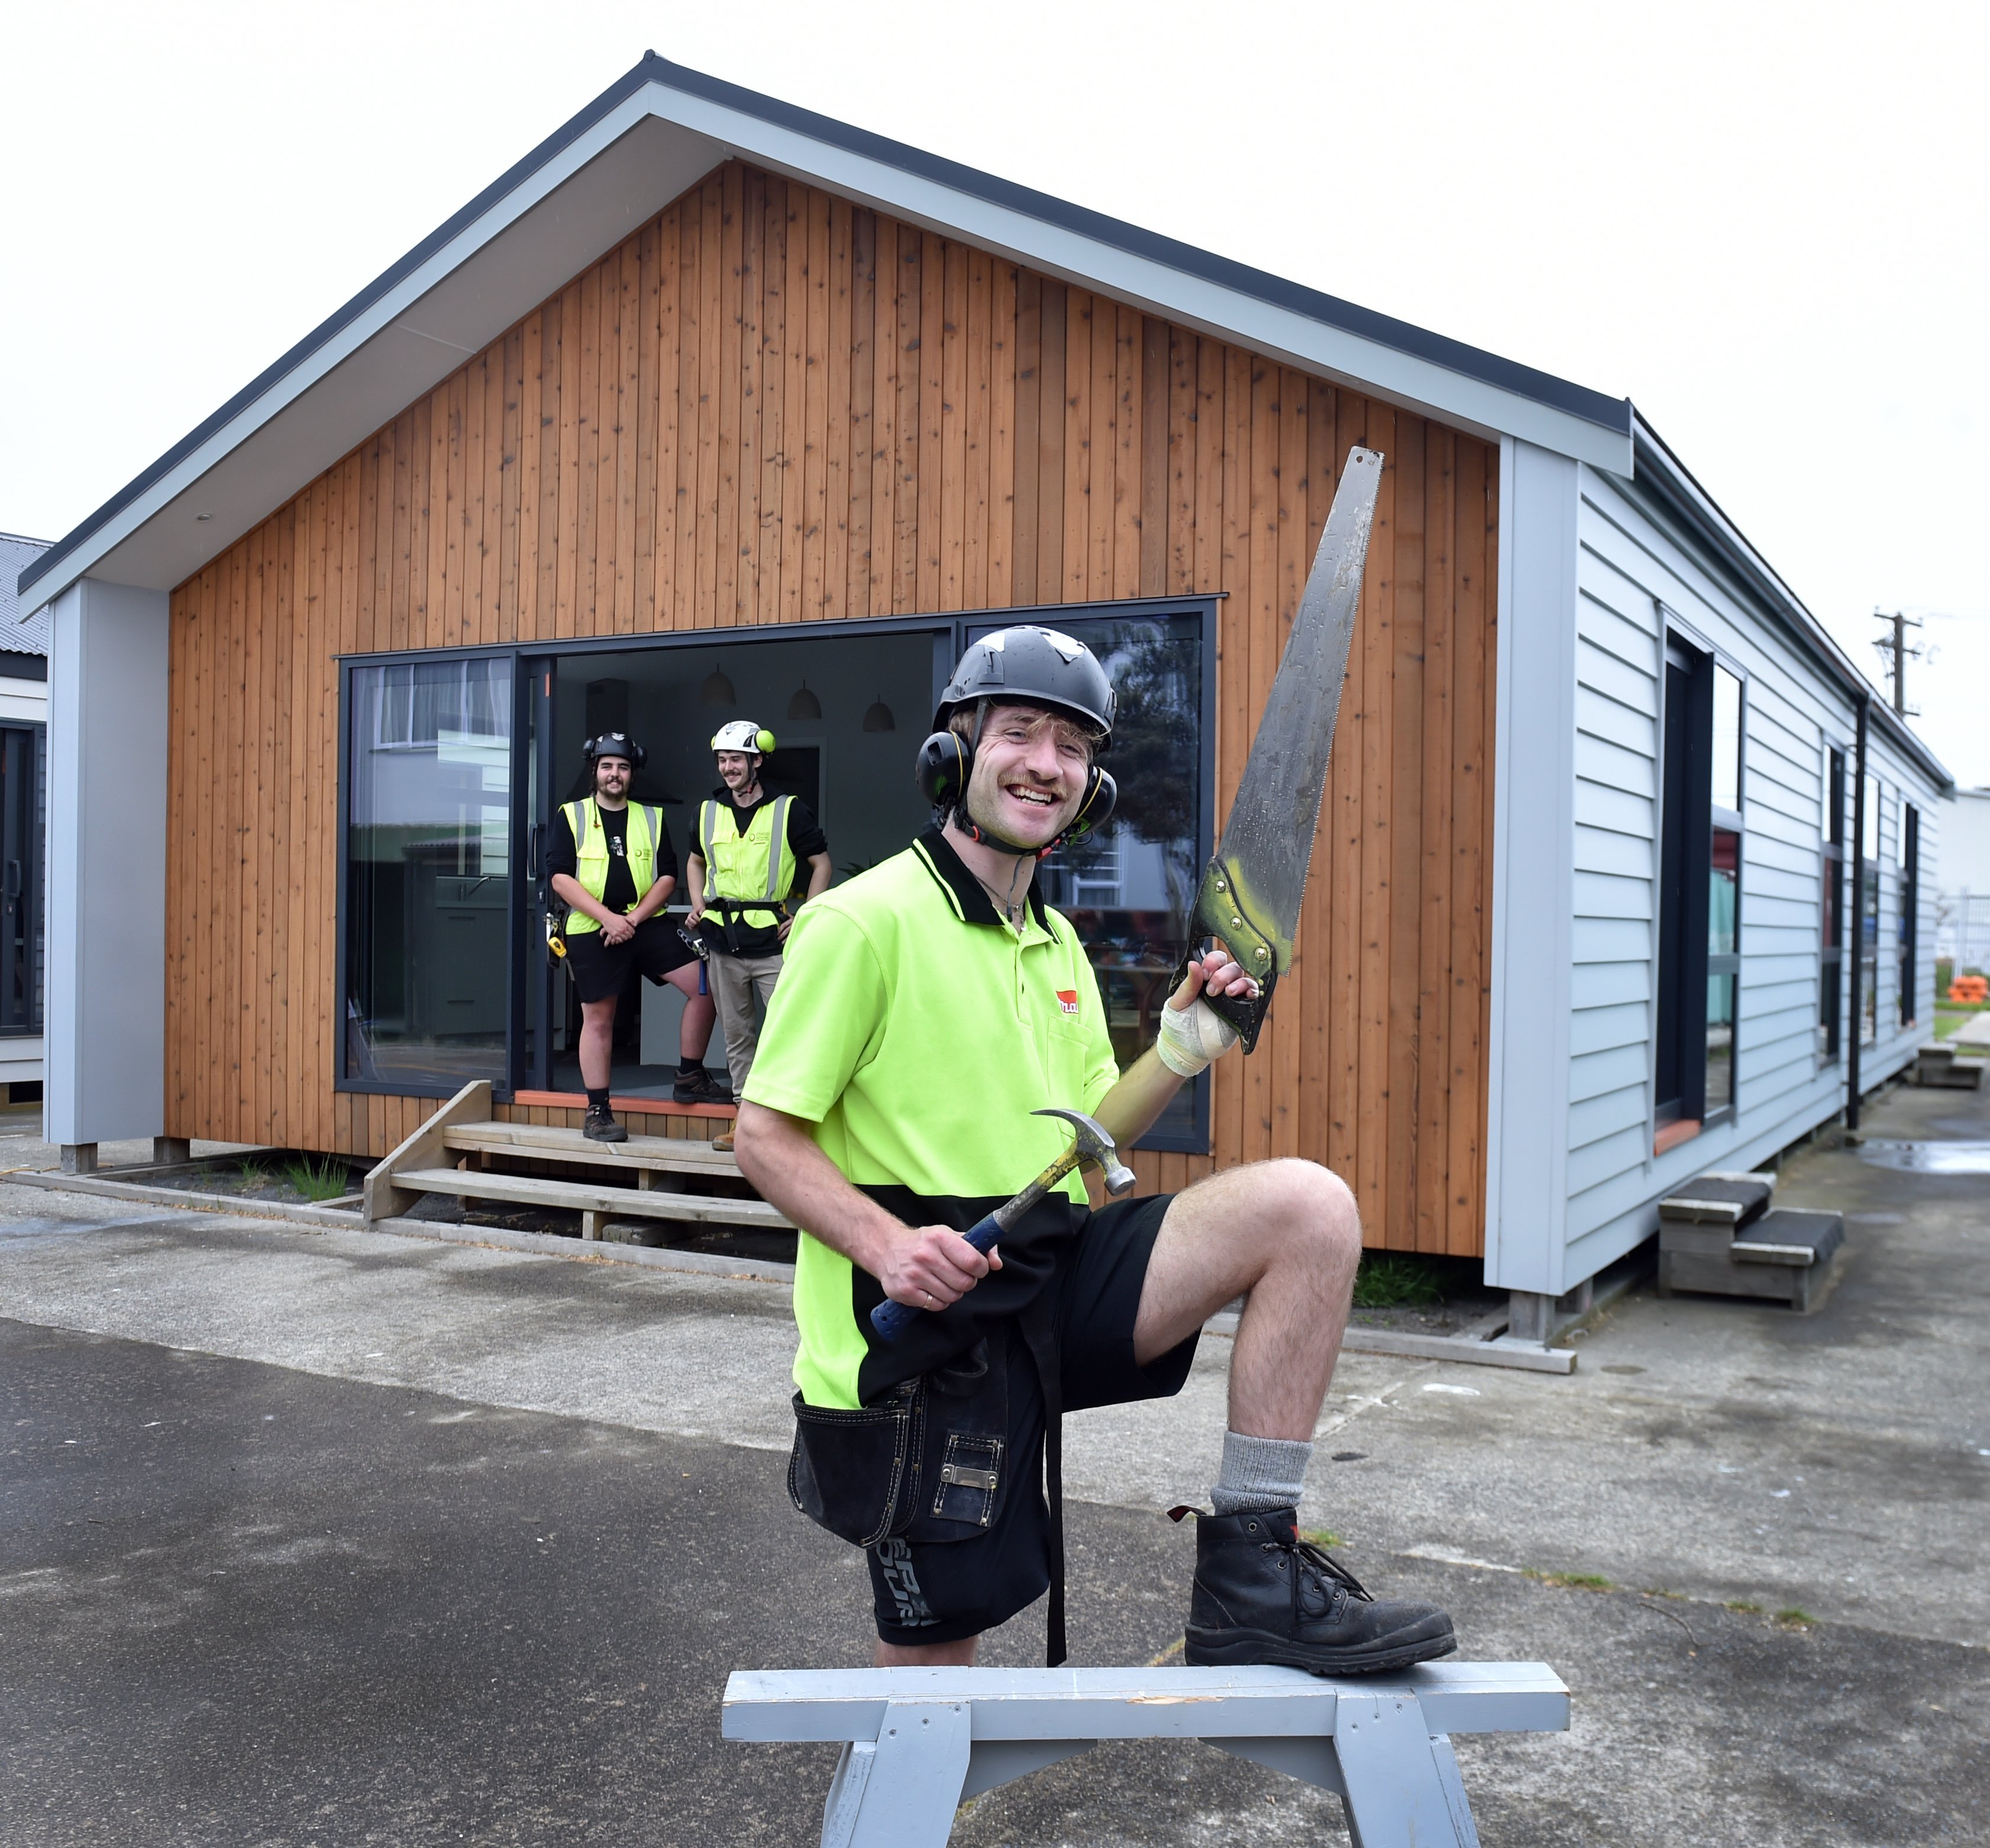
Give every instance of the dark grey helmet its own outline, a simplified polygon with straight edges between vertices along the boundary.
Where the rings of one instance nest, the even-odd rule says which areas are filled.
[[[1051,707],[1104,729],[1109,742],[1117,698],[1103,666],[1087,647],[1065,634],[1032,623],[1000,630],[971,644],[942,692],[934,720],[935,731],[944,730],[956,708],[985,698],[1014,700]]]

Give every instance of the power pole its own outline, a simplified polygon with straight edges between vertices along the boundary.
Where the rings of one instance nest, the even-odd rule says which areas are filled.
[[[1909,618],[1900,610],[1890,614],[1876,608],[1873,617],[1890,625],[1891,634],[1875,639],[1874,646],[1888,661],[1892,683],[1892,705],[1897,714],[1903,717],[1918,715],[1918,708],[1910,708],[1906,704],[1904,687],[1904,662],[1910,657],[1918,657],[1924,652],[1920,646],[1908,647],[1906,637],[1907,629],[1924,627],[1921,618]]]

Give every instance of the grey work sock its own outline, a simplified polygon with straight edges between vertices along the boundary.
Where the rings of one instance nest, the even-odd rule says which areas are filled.
[[[1220,1474],[1212,1491],[1213,1507],[1217,1515],[1297,1507],[1313,1447],[1310,1442],[1260,1438],[1226,1431]]]

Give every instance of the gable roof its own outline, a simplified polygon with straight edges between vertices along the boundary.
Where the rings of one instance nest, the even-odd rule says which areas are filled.
[[[735,156],[1480,435],[1509,434],[1626,475],[1634,465],[1631,404],[1193,246],[657,58],[653,53],[295,345],[20,574],[20,592],[39,606],[87,573],[159,589],[176,586],[721,163]]]

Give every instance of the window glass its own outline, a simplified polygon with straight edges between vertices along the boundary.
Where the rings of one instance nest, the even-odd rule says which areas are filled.
[[[1708,1116],[1730,1105],[1734,1100],[1734,1047],[1737,976],[1730,973],[1710,975],[1708,980],[1706,1069],[1704,1108]]]
[[[1876,865],[1880,856],[1880,819],[1883,795],[1883,785],[1876,776],[1869,776],[1866,780],[1865,806],[1862,822],[1861,839],[1863,857],[1868,866]]]
[[[1201,617],[1189,615],[1060,620],[1055,626],[1088,645],[1102,661],[1119,694],[1114,734],[1107,764],[1117,782],[1119,800],[1111,822],[1078,844],[1060,850],[1044,861],[1037,878],[1046,901],[1069,917],[1085,945],[1105,1000],[1116,1057],[1123,1069],[1151,1043],[1173,973],[1186,949],[1187,920],[1210,848],[1204,831]],[[1181,1088],[1144,1143],[1150,1147],[1207,1147],[1206,1078]]]
[[[350,1079],[459,1083],[477,1076],[502,1080],[505,1072],[511,790],[511,663],[504,657],[358,667],[351,675],[346,861],[347,1011],[345,1072]]]
[[[1738,678],[1717,663],[1713,668],[1713,743],[1710,800],[1714,807],[1737,812],[1740,810],[1741,743],[1741,685]]]
[[[1732,955],[1736,951],[1739,882],[1740,835],[1734,831],[1715,827],[1711,832],[1708,925],[1710,956]]]

